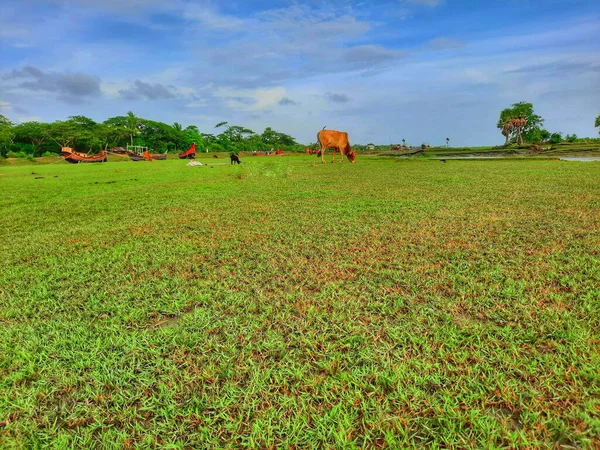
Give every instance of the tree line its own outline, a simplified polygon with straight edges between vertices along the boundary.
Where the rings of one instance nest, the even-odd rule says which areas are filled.
[[[545,144],[543,143],[557,144],[563,142],[581,142],[600,141],[598,138],[580,138],[575,134],[568,134],[563,137],[562,132],[557,131],[551,132],[543,128],[544,120],[541,116],[535,114],[532,103],[519,102],[501,111],[497,127],[505,138],[505,146],[512,144],[517,144],[521,145],[525,143],[536,144]],[[594,127],[600,127],[600,115],[595,120]]]
[[[213,133],[203,133],[194,125],[184,127],[177,122],[171,125],[135,116],[131,111],[127,115],[113,117],[99,123],[85,116],[71,116],[66,120],[60,120],[50,123],[31,121],[18,124],[14,124],[4,116],[0,115],[0,156],[40,156],[60,153],[62,147],[70,147],[77,151],[88,153],[95,153],[105,148],[124,147],[129,144],[148,147],[154,152],[183,152],[195,142],[199,151],[218,152],[234,152],[256,150],[268,150],[272,148],[281,148],[286,151],[302,151],[304,147],[296,142],[292,136],[276,131],[268,126],[260,135],[247,128],[222,122],[216,125]]]
[[[70,147],[85,153],[95,153],[105,148],[124,147],[128,144],[148,147],[154,152],[183,152],[195,141],[200,151],[217,152],[234,152],[280,148],[286,151],[304,151],[304,145],[298,144],[292,136],[276,131],[269,127],[259,134],[245,127],[222,122],[216,124],[212,133],[203,133],[194,125],[184,127],[176,122],[171,125],[135,116],[131,111],[125,115],[113,117],[101,122],[97,122],[85,116],[71,116],[66,120],[47,123],[32,121],[14,125],[6,116],[0,115],[0,156],[38,156],[58,154],[62,147]],[[505,139],[505,145],[529,143],[547,143],[600,141],[598,138],[579,138],[574,134],[563,136],[561,132],[551,132],[543,128],[544,119],[535,113],[532,103],[519,102],[502,111],[497,125]],[[368,150],[369,146],[354,145],[356,150]],[[595,127],[600,127],[600,114],[595,120]],[[450,138],[446,138],[447,146]]]

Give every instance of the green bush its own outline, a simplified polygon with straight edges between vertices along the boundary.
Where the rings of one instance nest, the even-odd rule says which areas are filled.
[[[14,152],[19,153],[29,154],[33,154],[33,147],[30,143],[16,142],[13,144]]]
[[[558,132],[559,133],[552,133],[549,142],[553,144],[557,144],[561,142],[562,142],[562,133]]]
[[[23,158],[27,157],[27,154],[24,152],[17,152],[9,151],[6,156],[9,158]]]

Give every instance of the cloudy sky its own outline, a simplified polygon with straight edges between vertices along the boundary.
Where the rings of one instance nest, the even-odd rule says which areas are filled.
[[[503,138],[495,126],[501,109],[519,101],[529,101],[546,121],[546,129],[585,136],[597,135],[592,123],[600,111],[600,3],[596,0],[398,0],[383,1],[323,0],[204,1],[194,0],[3,0],[0,5],[0,113],[17,122],[32,120],[52,121],[81,113],[98,121],[130,111],[143,118],[197,125],[204,132],[210,132],[219,121],[242,125],[261,133],[266,125],[290,134],[303,142],[311,142],[322,127],[349,131],[352,142],[385,144],[401,142],[441,144],[447,136],[453,145],[481,145],[503,143]]]

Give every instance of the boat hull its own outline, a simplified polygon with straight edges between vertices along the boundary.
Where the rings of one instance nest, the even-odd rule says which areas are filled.
[[[143,155],[139,155],[131,153],[127,154],[131,160],[134,161],[142,161],[147,160]],[[167,159],[166,154],[152,154],[151,157],[154,160],[165,160]]]
[[[75,153],[63,153],[66,161],[73,164],[84,163],[94,163],[107,162],[107,156],[106,152],[102,152],[97,155],[88,156]]]

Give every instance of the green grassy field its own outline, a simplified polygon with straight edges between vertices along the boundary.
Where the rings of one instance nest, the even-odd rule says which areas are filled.
[[[243,165],[232,167],[224,160],[204,160],[214,167],[186,167],[183,161],[66,165],[0,166],[0,423],[0,448],[213,448],[217,447],[348,448],[448,447],[459,448],[599,448],[600,440],[600,164],[535,160],[447,161],[359,157],[357,164],[312,165],[318,158],[304,157],[243,158]]]

